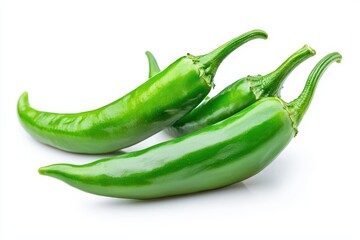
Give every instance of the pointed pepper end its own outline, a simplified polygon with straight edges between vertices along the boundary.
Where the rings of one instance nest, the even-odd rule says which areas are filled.
[[[42,167],[38,169],[38,173],[41,175],[43,175],[48,176],[49,174],[49,166],[44,166],[46,167]]]
[[[29,101],[28,100],[28,91],[27,93],[26,91],[22,93],[19,98],[18,103],[21,105],[28,105]]]
[[[28,92],[24,92],[19,98],[17,104],[17,109],[19,113],[23,111],[24,111],[29,108],[30,104],[29,103],[28,96]]]

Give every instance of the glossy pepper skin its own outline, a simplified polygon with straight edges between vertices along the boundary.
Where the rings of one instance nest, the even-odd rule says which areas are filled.
[[[21,96],[18,102],[18,116],[23,127],[36,139],[41,142],[66,151],[79,153],[96,154],[105,153],[128,147],[147,138],[172,124],[199,104],[209,92],[213,84],[213,78],[219,65],[227,55],[243,44],[251,40],[259,38],[267,38],[267,34],[260,30],[253,30],[235,38],[208,54],[196,57],[189,54],[177,60],[165,69],[129,93],[117,100],[101,108],[91,111],[72,114],[62,114],[38,111],[29,105],[27,92]]]
[[[146,51],[146,54],[149,66],[149,78],[153,77],[154,76],[161,71],[156,59],[153,54],[149,51]],[[206,96],[201,103],[202,104],[203,104],[209,100],[211,98],[208,96]]]
[[[274,71],[264,76],[259,75],[255,76],[249,76],[238,80],[221,91],[220,93],[204,102],[180,119],[167,129],[170,134],[178,137],[198,130],[216,123],[225,119],[240,111],[260,99],[265,97],[278,95],[287,76],[301,63],[310,57],[315,55],[315,50],[306,45],[293,54]]]
[[[225,120],[188,135],[162,143],[140,151],[125,154],[100,160],[84,165],[56,164],[38,169],[41,174],[57,178],[80,190],[99,195],[114,197],[136,199],[149,199],[190,193],[219,188],[244,180],[256,174],[268,165],[285,147],[297,133],[297,127],[305,113],[311,101],[318,81],[331,62],[340,61],[341,57],[339,53],[332,53],[321,60],[310,74],[304,89],[300,96],[292,102],[286,103],[277,97],[264,98]]]

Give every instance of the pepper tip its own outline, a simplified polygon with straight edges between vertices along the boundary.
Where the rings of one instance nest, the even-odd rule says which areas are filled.
[[[18,104],[17,106],[19,111],[25,110],[25,109],[29,107],[28,92],[26,92],[26,91],[22,93],[18,100]]]
[[[38,173],[41,175],[47,175],[46,167],[42,167],[38,169]]]

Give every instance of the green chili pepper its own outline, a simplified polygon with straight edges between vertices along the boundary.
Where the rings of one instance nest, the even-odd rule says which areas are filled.
[[[189,54],[177,60],[164,70],[148,80],[137,88],[121,98],[101,108],[91,111],[73,114],[61,114],[38,111],[29,105],[27,92],[21,96],[18,102],[18,115],[23,126],[33,137],[41,142],[69,152],[96,154],[110,152],[133,145],[169,126],[195,107],[205,98],[213,85],[213,78],[220,64],[226,56],[243,44],[251,40],[259,38],[267,39],[267,34],[260,30],[254,30],[237,37],[208,54],[200,56],[193,56]]]
[[[307,45],[306,45],[292,55],[280,66],[274,71],[264,76],[259,75],[255,76],[249,76],[236,81],[221,91],[220,93],[203,103],[180,119],[177,122],[167,129],[170,134],[176,136],[181,136],[198,130],[216,123],[229,117],[250,105],[256,101],[264,97],[279,95],[279,93],[286,78],[298,65],[310,57],[315,55],[315,51]]]
[[[218,123],[180,138],[159,144],[143,150],[108,158],[83,165],[57,164],[44,167],[39,169],[39,173],[57,178],[80,190],[99,195],[114,197],[141,199],[148,199],[196,192],[223,187],[246,179],[256,174],[268,165],[286,146],[297,133],[297,128],[305,113],[312,99],[318,81],[330,63],[341,60],[341,54],[333,53],[328,55],[319,62],[310,74],[304,89],[299,97],[290,103],[286,103],[278,97],[268,97],[260,100],[234,115]]]

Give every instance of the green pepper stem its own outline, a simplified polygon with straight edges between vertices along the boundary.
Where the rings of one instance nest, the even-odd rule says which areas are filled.
[[[224,59],[232,52],[245,43],[251,40],[259,38],[263,39],[267,39],[267,33],[261,30],[252,30],[233,39],[221,46],[209,53],[201,56],[195,57],[197,62],[198,62],[203,66],[205,70],[205,74],[209,76],[211,82],[219,66]]]
[[[277,94],[279,95],[280,91],[285,80],[290,73],[299,65],[307,59],[315,55],[316,51],[306,44],[305,46],[300,49],[293,54],[285,61],[274,71],[260,78],[261,83],[260,88],[260,97],[273,96]]]
[[[341,63],[342,56],[338,52],[334,52],[327,55],[322,59],[318,63],[313,69],[309,75],[307,81],[303,90],[301,94],[296,99],[291,102],[287,104],[287,108],[295,126],[293,127],[297,127],[300,123],[310,104],[317,86],[319,80],[331,63],[336,62]]]
[[[161,71],[155,58],[151,52],[150,51],[146,51],[145,53],[147,57],[149,65],[149,78],[153,77],[154,76]]]

